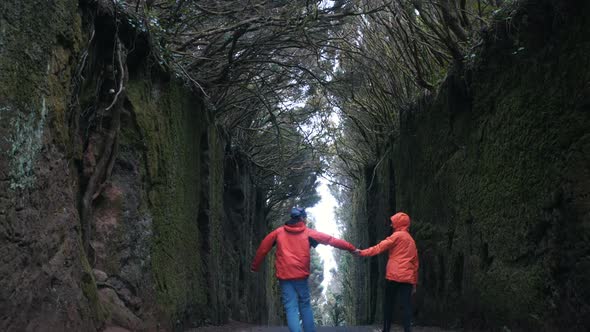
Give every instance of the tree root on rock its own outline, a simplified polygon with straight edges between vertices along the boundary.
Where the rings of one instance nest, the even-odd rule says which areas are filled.
[[[104,109],[99,116],[106,116],[110,117],[110,123],[106,134],[101,137],[99,132],[95,133],[99,136],[102,142],[102,150],[96,163],[91,162],[90,169],[84,169],[84,174],[88,170],[89,177],[82,197],[80,214],[82,227],[82,238],[84,247],[92,265],[94,258],[94,251],[91,245],[92,223],[92,205],[94,200],[100,195],[111,175],[115,162],[118,149],[118,140],[120,128],[121,114],[125,98],[125,84],[128,78],[125,60],[126,54],[121,40],[117,36],[116,41],[115,53],[112,61],[118,65],[117,73],[119,77],[113,79],[117,90],[111,102]],[[93,159],[93,144],[91,139],[84,155],[88,154]],[[99,127],[97,131],[101,131]]]

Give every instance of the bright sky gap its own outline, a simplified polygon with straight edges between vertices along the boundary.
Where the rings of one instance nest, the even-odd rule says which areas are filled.
[[[328,188],[328,181],[322,177],[319,181],[320,183],[317,190],[321,198],[320,202],[313,207],[308,209],[307,210],[315,222],[315,228],[317,230],[338,238],[341,236],[338,227],[335,214],[335,209],[337,205],[337,201]],[[337,268],[333,254],[333,247],[326,245],[320,245],[315,248],[324,262],[324,279],[322,283],[324,295],[331,280],[330,268]]]

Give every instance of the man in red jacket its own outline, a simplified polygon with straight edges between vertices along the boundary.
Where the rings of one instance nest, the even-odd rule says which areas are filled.
[[[314,320],[310,300],[310,294],[307,280],[310,273],[310,245],[315,247],[318,243],[330,245],[337,248],[354,252],[356,248],[352,244],[306,227],[306,219],[307,215],[304,209],[294,207],[291,211],[291,219],[284,225],[274,230],[264,238],[257,251],[251,266],[251,271],[257,271],[267,253],[276,245],[275,262],[276,273],[282,292],[282,299],[286,314],[288,326],[291,332],[301,332],[299,320],[301,314],[304,332],[315,332]]]
[[[410,218],[407,214],[400,212],[391,217],[391,225],[394,230],[393,234],[374,246],[364,250],[355,250],[355,254],[362,256],[374,256],[388,250],[388,260],[386,268],[386,282],[384,298],[383,313],[384,325],[383,332],[389,332],[391,327],[393,306],[397,295],[399,295],[404,308],[403,323],[405,332],[411,332],[411,326],[412,313],[411,302],[411,295],[415,292],[418,279],[418,273],[419,263],[418,254],[415,242],[409,232],[410,222]]]

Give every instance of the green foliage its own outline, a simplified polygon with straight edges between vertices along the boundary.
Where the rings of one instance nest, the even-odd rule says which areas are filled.
[[[351,319],[351,311],[354,310],[352,304],[349,300],[351,294],[356,291],[350,287],[350,261],[351,255],[337,251],[335,258],[338,266],[338,270],[332,269],[330,271],[332,278],[330,283],[326,292],[326,301],[323,307],[323,313],[326,325],[333,326],[337,326],[354,325],[354,319]]]
[[[255,167],[254,179],[257,186],[265,191],[265,208],[269,220],[281,220],[283,215],[290,207],[295,206],[309,207],[315,205],[320,199],[316,190],[318,184],[317,179],[322,167],[319,156],[314,147],[302,133],[298,123],[302,118],[296,118],[296,112],[283,112],[276,115],[273,120],[261,119],[259,125],[263,130],[251,132],[244,137],[240,147],[250,159]],[[274,121],[278,126],[272,125]]]
[[[325,310],[327,317],[326,325],[333,326],[345,326],[345,317],[344,296],[341,294],[336,294],[328,291],[327,297],[327,301],[325,305]]]
[[[324,304],[323,287],[321,284],[324,279],[324,264],[319,254],[316,250],[312,248],[311,251],[311,266],[310,270],[309,283],[311,299],[311,303],[314,314],[314,318],[316,322],[316,324],[320,326],[323,325],[322,312],[322,307]]]

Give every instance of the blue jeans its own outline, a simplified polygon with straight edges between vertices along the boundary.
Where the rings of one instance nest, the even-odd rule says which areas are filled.
[[[282,299],[285,310],[288,325],[290,332],[301,332],[300,320],[300,314],[303,324],[303,328],[305,332],[315,332],[315,328],[313,314],[310,301],[310,295],[307,278],[300,280],[279,280],[282,293]]]

